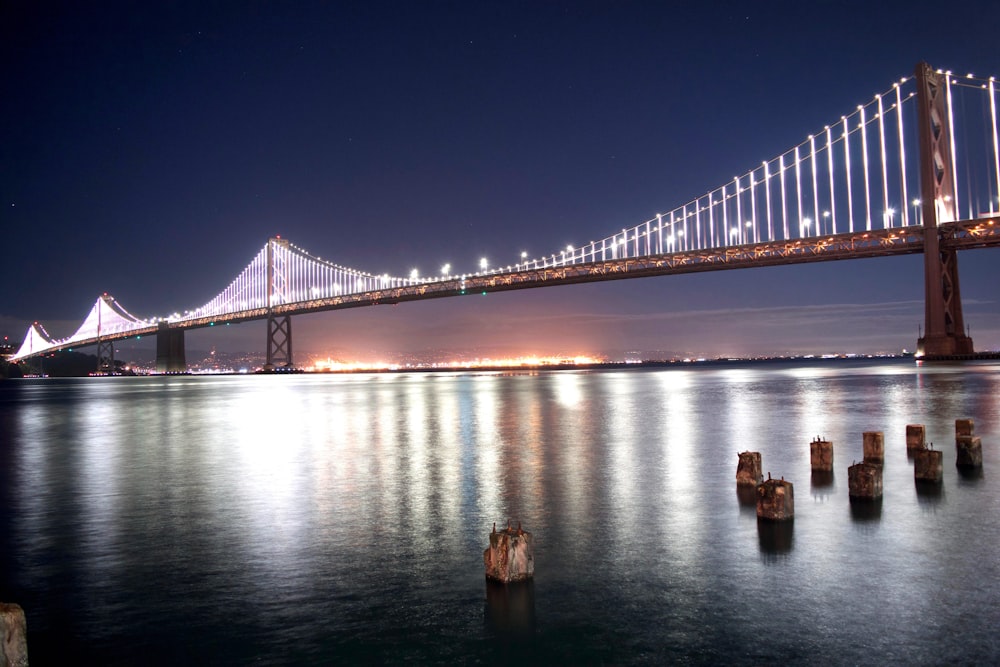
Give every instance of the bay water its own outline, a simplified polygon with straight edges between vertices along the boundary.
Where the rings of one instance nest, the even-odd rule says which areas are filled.
[[[989,664],[1000,658],[1000,363],[920,364],[907,360],[810,360],[585,370],[324,375],[32,379],[0,381],[0,601],[19,603],[27,613],[31,664],[492,664],[756,664],[775,661],[817,664]],[[530,584],[503,587],[485,582],[482,557],[492,526],[509,522],[533,533],[536,578]],[[789,525],[759,523],[752,502],[736,494],[737,453],[760,451],[765,473],[794,483],[795,518]],[[875,504],[851,503],[846,468],[861,458],[864,431],[885,433],[884,498]],[[916,484],[905,444],[906,424],[925,424],[928,438],[944,455],[941,485]],[[983,444],[983,471],[963,472],[955,467],[954,419],[970,417]],[[808,443],[817,436],[834,442],[833,478],[812,476]]]

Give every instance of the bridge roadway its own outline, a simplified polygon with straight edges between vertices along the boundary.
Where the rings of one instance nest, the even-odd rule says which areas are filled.
[[[405,286],[271,306],[270,313],[276,315],[293,315],[383,304],[395,304],[426,299],[583,283],[710,271],[911,254],[924,252],[924,229],[921,225],[883,230],[862,231],[810,238],[661,254],[585,263],[560,263],[548,267],[430,280]],[[967,249],[1000,246],[1000,215],[972,220],[945,223],[938,226],[941,249]],[[169,322],[166,327],[171,330],[186,330],[265,319],[269,316],[269,308],[256,308],[218,316]],[[156,334],[161,330],[156,324],[126,333],[112,334],[54,347],[45,352],[51,352]]]

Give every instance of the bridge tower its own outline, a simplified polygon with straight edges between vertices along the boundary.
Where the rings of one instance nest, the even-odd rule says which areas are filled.
[[[102,327],[102,301],[110,306],[111,302],[107,294],[103,294],[97,301],[97,361],[96,372],[99,374],[113,374],[115,369],[114,354],[114,342],[101,339]]]
[[[275,251],[278,247],[288,248],[289,242],[279,237],[269,238],[267,246],[266,258],[267,284],[267,324],[266,363],[263,370],[269,372],[279,368],[290,369],[293,363],[292,354],[292,341],[291,316],[287,314],[275,314],[272,309],[285,287],[285,276],[277,269]]]
[[[966,334],[961,305],[956,250],[943,243],[938,228],[939,223],[955,221],[956,214],[951,147],[951,131],[946,103],[947,90],[945,74],[936,72],[926,63],[919,63],[916,68],[920,154],[920,173],[924,244],[925,292],[925,322],[924,335],[917,340],[917,355],[928,357],[973,354],[973,341]]]

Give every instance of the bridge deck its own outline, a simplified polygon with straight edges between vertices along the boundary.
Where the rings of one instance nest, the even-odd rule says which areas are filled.
[[[569,263],[511,272],[499,272],[424,282],[405,286],[278,305],[271,308],[256,308],[218,316],[170,322],[169,330],[185,330],[264,319],[270,315],[291,315],[456,296],[473,293],[496,292],[572,284],[700,272],[921,253],[924,248],[924,228],[919,226],[855,232],[789,241],[763,243],[687,252],[678,252],[585,263]],[[1000,216],[946,223],[939,226],[941,249],[970,249],[1000,245]],[[96,344],[100,341],[112,341],[157,334],[157,325],[137,330],[79,341],[47,349],[51,352]]]

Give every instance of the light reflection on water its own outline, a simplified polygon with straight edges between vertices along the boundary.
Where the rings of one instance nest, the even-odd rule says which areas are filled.
[[[1000,495],[992,470],[1000,463],[1000,365],[951,366],[830,362],[581,372],[183,378],[22,381],[0,384],[0,425],[6,435],[0,455],[0,599],[17,601],[28,610],[33,663],[52,662],[63,650],[105,664],[192,662],[285,664],[342,661],[487,661],[516,655],[520,661],[588,663],[817,661],[824,662],[987,662],[998,658]],[[535,534],[536,582],[529,588],[491,591],[484,586],[481,556],[491,524],[520,521]],[[766,472],[795,482],[796,518],[790,526],[763,525],[735,493],[736,453],[760,450]],[[862,431],[885,432],[884,499],[864,507],[848,502],[846,468],[861,457]],[[922,423],[945,456],[943,485],[917,487],[904,447],[907,423]],[[971,416],[984,444],[984,473],[960,476],[954,466],[954,418]],[[826,480],[810,474],[809,441],[817,435],[834,442],[834,475]]]

